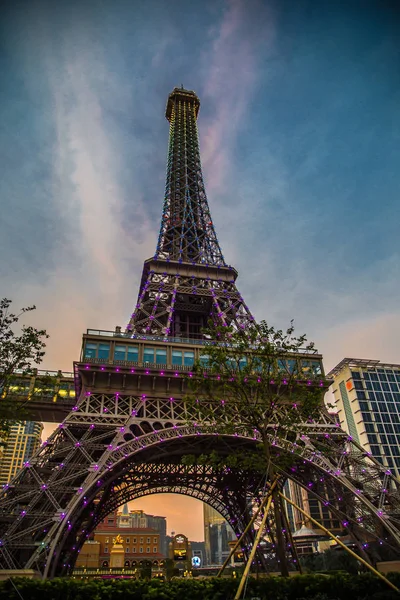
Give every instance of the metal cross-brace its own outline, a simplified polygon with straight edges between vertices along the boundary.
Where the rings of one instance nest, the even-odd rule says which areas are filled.
[[[66,418],[36,454],[0,493],[0,568],[35,568],[46,578],[69,573],[80,548],[102,518],[121,504],[144,495],[163,492],[183,493],[198,498],[216,508],[229,522],[238,536],[245,530],[255,506],[259,505],[263,496],[265,474],[209,465],[183,465],[183,456],[192,455],[196,460],[216,452],[223,460],[233,453],[248,453],[255,449],[260,440],[258,433],[241,427],[240,411],[233,421],[237,425],[230,434],[221,433],[185,400],[190,369],[185,361],[174,365],[173,356],[188,356],[190,365],[206,340],[204,330],[210,319],[215,325],[230,326],[238,330],[254,327],[254,319],[236,287],[237,272],[225,263],[211,218],[202,177],[196,119],[200,104],[195,92],[176,88],[169,97],[166,115],[171,124],[166,189],[160,233],[155,256],[145,262],[138,300],[125,332],[101,332],[85,335],[81,361],[74,364],[76,403]],[[376,539],[400,552],[400,482],[333,423],[322,406],[318,420],[291,427],[290,408],[284,404],[277,406],[269,422],[267,440],[271,449],[271,459],[282,482],[289,478],[305,489],[330,510],[356,539]],[[274,517],[266,519],[270,545],[257,555],[264,567],[273,550],[276,531]],[[111,351],[105,355],[86,352],[88,339],[96,349],[100,340]],[[254,542],[254,533],[249,530],[244,541],[244,552],[249,552]],[[155,363],[148,364],[144,350],[152,350]],[[131,361],[128,346],[143,357]],[[330,383],[321,376],[321,394]],[[165,358],[165,364],[158,364],[157,352]],[[282,542],[289,548],[291,541],[289,536]]]

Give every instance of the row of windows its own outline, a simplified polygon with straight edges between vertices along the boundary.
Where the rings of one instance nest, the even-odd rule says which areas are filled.
[[[130,547],[126,547],[125,549],[125,553],[127,554],[131,553]],[[144,549],[143,546],[140,546],[139,549],[139,553],[144,553]],[[135,554],[137,553],[137,549],[136,547],[132,547],[132,553]],[[148,545],[148,547],[146,547],[146,553],[151,553],[151,549]],[[108,547],[104,547],[104,553],[109,553],[109,551]],[[157,553],[157,546],[154,546],[153,549],[153,553]]]
[[[99,343],[87,342],[85,345],[84,358],[91,359],[109,360],[111,348],[109,343]],[[114,360],[135,362],[139,362],[139,346],[131,345],[124,345],[116,344],[114,348]],[[143,353],[143,362],[163,365],[167,364],[167,348],[156,348],[149,346],[144,346]],[[193,366],[196,354],[191,350],[184,350],[172,349],[171,361],[173,366]],[[313,360],[302,360],[301,367],[303,373],[315,376],[321,375],[321,365],[319,361]],[[297,361],[294,358],[287,360],[279,360],[279,367],[283,372],[292,373],[296,370]],[[239,359],[239,365],[237,359],[232,359],[232,366],[236,368],[246,365],[246,358]],[[209,358],[206,354],[200,357],[200,362],[206,367],[209,362]]]
[[[376,400],[381,402],[396,403],[400,405],[400,393],[380,392],[374,391],[376,392],[369,391],[368,396],[370,400]],[[365,392],[357,391],[357,398],[360,400],[367,400],[367,396],[366,396]]]
[[[362,372],[351,371],[351,373],[353,380],[361,380],[363,376],[366,381],[378,381],[385,382],[387,381],[392,382],[396,382],[394,381],[400,382],[400,371],[379,370],[379,372],[371,371],[360,373]]]
[[[142,566],[144,562],[148,562],[147,558],[146,561],[141,561],[140,560],[138,564],[135,560],[131,561],[125,561],[124,563],[124,567],[126,568],[131,566],[133,568],[137,567],[137,565]],[[163,561],[161,561],[155,560],[151,563],[156,567],[163,564]],[[109,562],[107,561],[103,561],[102,564],[102,568],[108,568],[109,566]]]
[[[130,537],[126,537],[124,541],[128,544],[130,543]],[[153,542],[155,545],[158,541],[158,538],[156,537],[153,538]],[[142,537],[140,537],[140,539],[139,543],[142,544],[144,543],[144,538]],[[151,537],[147,537],[147,544],[150,544],[151,542]],[[104,539],[105,543],[109,543],[110,538],[108,537]],[[137,543],[137,539],[135,536],[133,539],[133,543]]]
[[[110,343],[98,343],[86,342],[84,353],[84,358],[107,360],[110,358]],[[115,344],[113,360],[122,361],[139,362],[139,346],[131,345],[123,345]],[[167,348],[157,348],[145,346],[143,352],[143,362],[163,365],[167,364]],[[194,365],[194,351],[172,350],[172,364],[190,366]]]
[[[388,413],[398,414],[400,411],[400,404],[396,404],[394,401],[390,400],[385,402],[384,401],[380,402],[371,401],[369,404],[367,401],[359,401],[359,406],[362,411],[372,411],[373,413],[378,412],[385,413],[390,412]]]
[[[362,381],[359,381],[354,381],[354,386],[357,391],[361,391],[365,389],[371,391],[373,390],[378,392],[382,390],[388,392],[390,391],[395,392],[400,392],[400,388],[398,383],[379,382],[375,381],[369,381],[365,382],[365,388]]]
[[[365,431],[368,433],[375,433],[376,430],[378,433],[393,434],[400,434],[400,423],[395,424],[383,423],[376,423],[376,426],[372,422],[368,423],[365,423]],[[400,440],[400,435],[398,439]]]

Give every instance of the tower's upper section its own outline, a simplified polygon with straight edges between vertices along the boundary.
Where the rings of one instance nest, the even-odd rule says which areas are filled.
[[[170,128],[165,197],[160,231],[155,258],[186,263],[225,266],[225,262],[219,245],[209,210],[202,173],[197,126],[197,117],[201,103],[195,92],[176,87],[168,97],[166,112],[166,117],[170,123]]]
[[[197,119],[200,106],[200,101],[198,97],[194,91],[185,90],[182,86],[181,88],[175,88],[168,97],[166,109],[166,117],[168,121],[171,121],[171,117],[173,112],[176,101],[183,101],[188,103],[192,103],[195,109],[195,115]]]

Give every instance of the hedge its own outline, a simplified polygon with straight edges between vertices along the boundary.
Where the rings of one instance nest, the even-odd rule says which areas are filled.
[[[0,600],[35,600],[233,600],[238,584],[238,580],[230,579],[177,579],[170,582],[165,582],[154,579],[149,581],[139,580],[100,580],[84,581],[66,578],[62,578],[44,581],[20,578],[0,582]],[[346,573],[332,575],[312,574],[288,578],[270,577],[257,580],[252,577],[248,582],[246,590],[246,599],[275,600],[400,600],[400,595],[389,588],[383,581],[371,574],[350,575]],[[396,573],[388,576],[396,586],[400,588],[400,574]]]

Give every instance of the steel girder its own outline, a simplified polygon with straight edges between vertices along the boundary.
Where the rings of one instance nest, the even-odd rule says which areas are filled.
[[[258,501],[256,486],[260,478],[256,474],[236,473],[234,484],[228,470],[224,477],[210,469],[182,467],[181,457],[188,454],[201,455],[216,450],[223,456],[235,451],[246,451],[257,443],[259,437],[238,427],[234,435],[222,435],[212,426],[198,421],[185,402],[133,396],[119,397],[94,393],[89,396],[83,391],[79,405],[0,495],[0,538],[1,564],[2,568],[37,568],[47,577],[67,571],[73,563],[74,554],[106,511],[129,498],[161,491],[180,491],[200,498],[216,507],[230,521],[237,534],[243,529],[248,513],[246,508],[251,497]],[[285,421],[285,407],[280,407],[270,428],[270,443],[277,457],[283,453],[292,456],[291,467],[283,474],[311,492],[345,523],[363,534],[400,546],[400,509],[399,482],[386,470],[348,437],[322,412],[320,422],[304,424],[301,434],[277,428]]]
[[[161,225],[156,254],[157,258],[201,264],[226,266],[218,241],[208,205],[202,173],[197,125],[197,119],[199,100],[195,93],[184,90],[174,90],[169,98],[167,116],[170,123],[170,128],[165,195]]]

